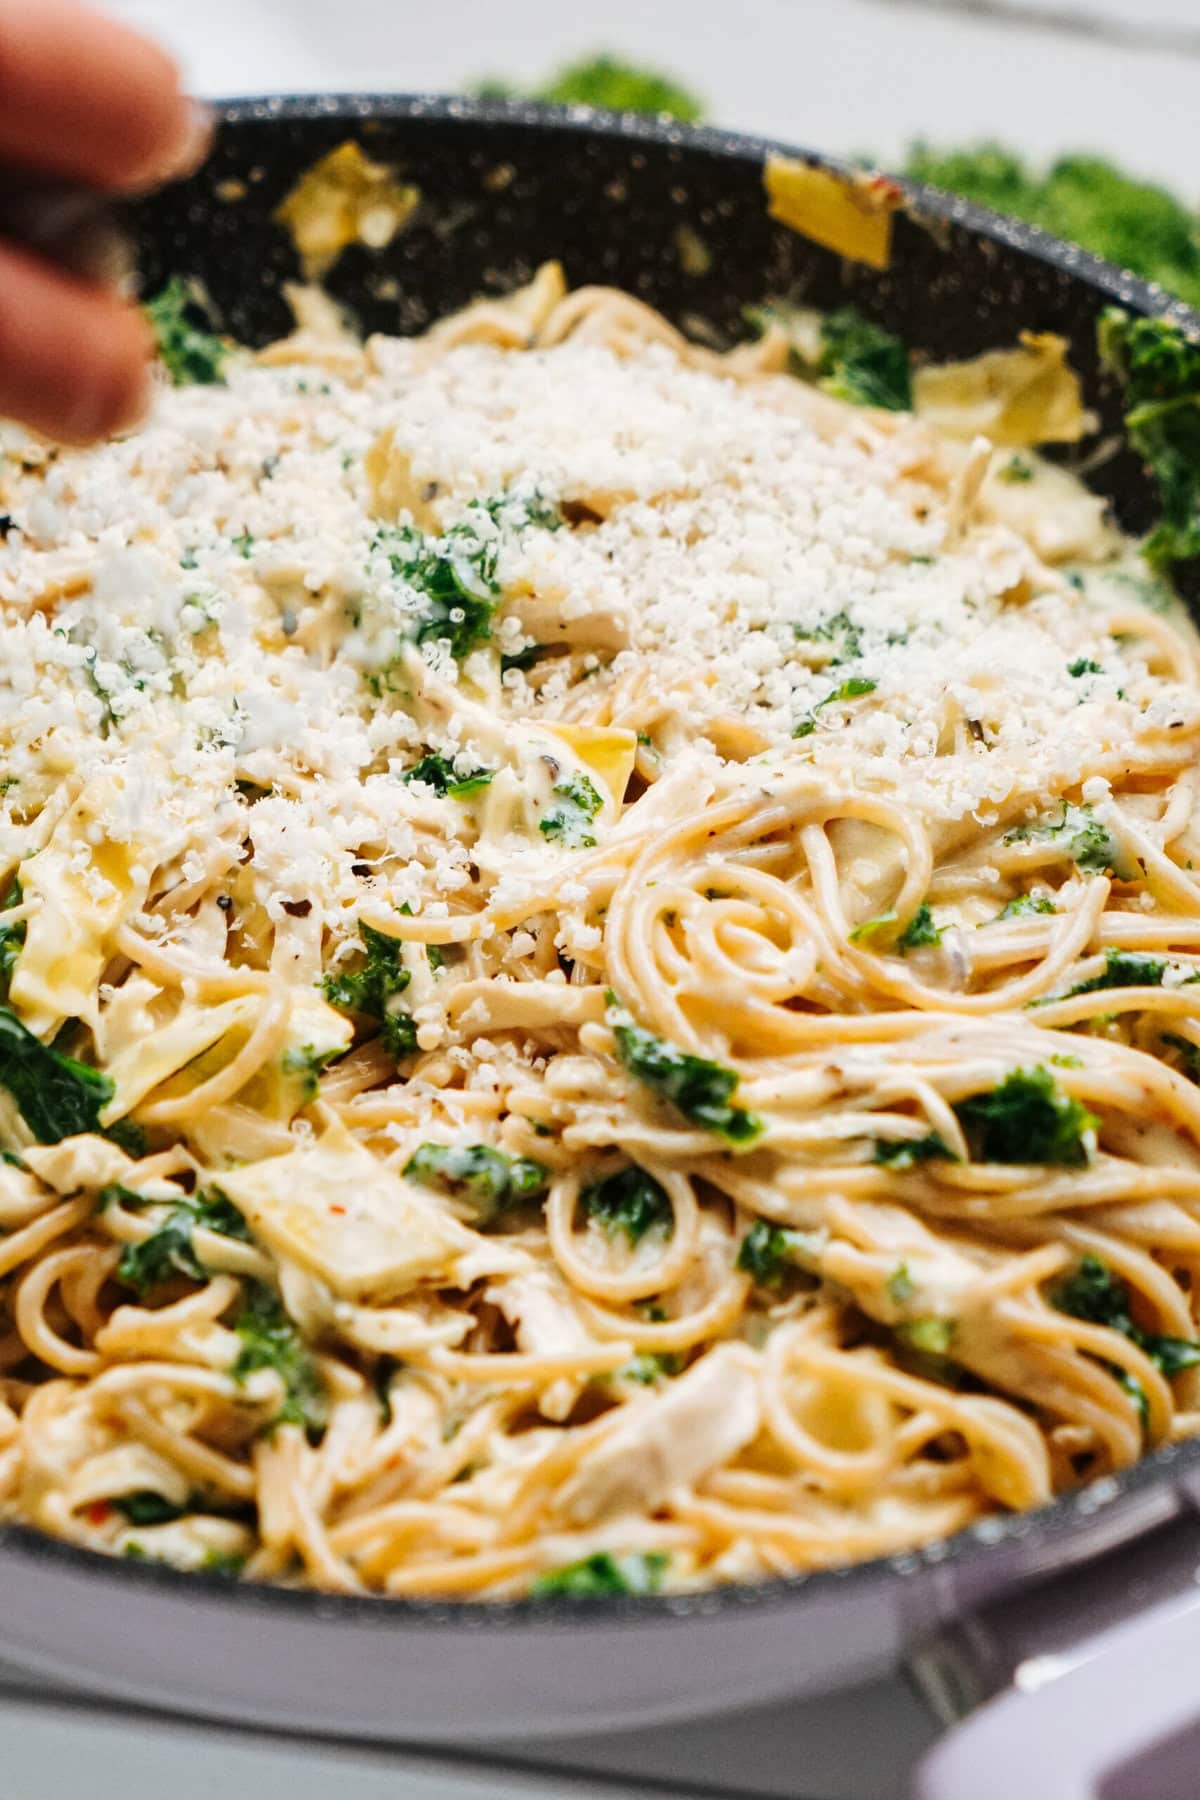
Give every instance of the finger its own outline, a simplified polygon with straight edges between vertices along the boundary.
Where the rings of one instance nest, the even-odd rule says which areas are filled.
[[[13,418],[65,444],[84,446],[135,424],[144,411],[150,395],[150,336],[139,311],[103,290],[64,275],[22,251],[0,244],[0,417]]]
[[[181,94],[178,68],[156,44],[67,0],[0,0],[0,162],[98,187],[128,189],[152,185],[194,167],[202,155],[208,133],[207,114]]]

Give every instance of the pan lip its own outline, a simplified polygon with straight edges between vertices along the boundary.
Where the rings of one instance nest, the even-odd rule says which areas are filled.
[[[401,1598],[375,1594],[343,1594],[240,1580],[148,1560],[126,1560],[52,1536],[30,1525],[0,1522],[0,1568],[11,1559],[171,1599],[214,1602],[240,1612],[379,1629],[475,1633],[494,1630],[563,1633],[674,1624],[780,1610],[803,1602],[902,1586],[936,1569],[949,1577],[998,1560],[1006,1549],[1023,1561],[1017,1579],[1033,1573],[1033,1562],[1096,1522],[1113,1519],[1139,1497],[1159,1491],[1177,1512],[1189,1503],[1175,1480],[1200,1470],[1200,1437],[1160,1448],[1123,1471],[1084,1486],[1031,1511],[992,1515],[929,1545],[830,1569],[681,1593],[487,1601]],[[379,118],[533,128],[549,136],[565,132],[631,145],[647,144],[703,153],[718,161],[761,162],[770,153],[793,156],[831,170],[851,172],[845,161],[771,139],[658,117],[522,101],[479,100],[443,94],[321,93],[247,96],[211,102],[220,122],[230,125],[337,120],[351,126]],[[923,216],[945,221],[1058,270],[1107,299],[1143,314],[1167,318],[1200,337],[1200,314],[1162,289],[1024,222],[1016,221],[927,185],[899,179],[898,184]]]
[[[340,121],[352,126],[380,118],[417,119],[452,124],[510,125],[537,129],[551,135],[562,132],[636,145],[645,144],[706,154],[715,160],[761,164],[769,154],[785,156],[848,175],[862,172],[851,160],[786,141],[707,124],[689,125],[666,116],[615,111],[582,104],[563,105],[522,99],[502,100],[421,91],[259,94],[210,101],[220,124]],[[1192,335],[1200,336],[1200,312],[1155,284],[1047,231],[936,187],[883,171],[914,204],[915,214],[955,225],[1050,266],[1119,305],[1175,322]]]
[[[927,1545],[834,1568],[700,1590],[656,1594],[477,1601],[340,1593],[237,1579],[145,1559],[125,1559],[61,1539],[27,1524],[0,1523],[0,1570],[13,1558],[33,1566],[43,1565],[117,1587],[183,1601],[212,1601],[241,1613],[309,1619],[331,1626],[476,1634],[497,1630],[560,1634],[604,1628],[681,1625],[701,1620],[777,1612],[803,1603],[908,1586],[936,1570],[945,1597],[950,1582],[1000,1558],[1006,1549],[1023,1560],[1008,1586],[1017,1587],[1036,1574],[1036,1560],[1056,1575],[1073,1567],[1052,1554],[1090,1525],[1109,1523],[1141,1495],[1159,1490],[1171,1509],[1152,1520],[1153,1527],[1165,1524],[1190,1506],[1182,1481],[1200,1469],[1200,1437],[1164,1446],[1122,1471],[1074,1490],[1030,1511],[991,1515]],[[1114,1537],[1104,1532],[1096,1556],[1151,1529],[1149,1524]]]

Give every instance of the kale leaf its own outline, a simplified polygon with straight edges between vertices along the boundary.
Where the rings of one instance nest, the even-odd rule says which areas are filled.
[[[436,753],[426,753],[416,764],[404,773],[403,780],[407,783],[418,781],[433,787],[437,793],[457,799],[467,799],[481,791],[492,781],[495,771],[478,768],[459,775],[448,758]]]
[[[581,1190],[580,1201],[583,1211],[610,1237],[622,1232],[632,1246],[652,1231],[668,1238],[674,1230],[674,1211],[667,1193],[656,1179],[636,1165],[631,1165]]]
[[[527,96],[532,99],[559,104],[580,104],[618,111],[670,116],[689,124],[701,120],[706,104],[669,75],[603,53],[589,56],[563,67]],[[519,91],[507,83],[493,78],[477,85],[476,92],[483,98],[519,97]]]
[[[1118,879],[1135,879],[1134,875],[1109,829],[1097,818],[1089,807],[1064,803],[1062,817],[1055,821],[1045,820],[1018,827],[1006,834],[1004,842],[1009,843],[1051,838],[1064,840],[1064,848],[1080,868],[1094,872],[1114,874]]]
[[[1027,893],[1015,897],[1009,900],[998,916],[1000,920],[1017,917],[1054,914],[1058,911],[1055,903],[1046,896]]]
[[[218,337],[192,323],[188,315],[196,306],[186,281],[174,276],[160,293],[145,303],[144,311],[155,335],[159,356],[175,385],[216,384],[224,381],[224,366],[230,347]]]
[[[1012,1071],[995,1089],[960,1102],[954,1109],[965,1128],[976,1138],[979,1156],[985,1161],[1015,1164],[1052,1164],[1079,1167],[1091,1161],[1097,1120],[1080,1102],[1060,1090],[1048,1069],[1040,1065]]]
[[[750,1226],[739,1248],[736,1265],[739,1270],[752,1276],[756,1286],[763,1288],[778,1288],[798,1258],[807,1254],[809,1245],[803,1234],[759,1218]]]
[[[0,924],[0,994],[6,997],[15,965],[26,938],[26,921],[19,920],[12,923]],[[0,903],[0,911],[6,912],[20,905],[23,897],[20,880],[14,877]]]
[[[231,1371],[235,1381],[242,1382],[259,1369],[273,1369],[283,1382],[285,1397],[282,1407],[267,1429],[283,1424],[296,1424],[305,1428],[311,1440],[319,1437],[328,1419],[328,1400],[318,1367],[275,1293],[263,1283],[253,1281],[245,1283],[243,1305],[232,1327],[242,1341]]]
[[[404,1167],[403,1175],[418,1184],[469,1203],[483,1220],[489,1220],[506,1211],[541,1198],[548,1186],[548,1173],[543,1165],[531,1159],[511,1156],[488,1145],[448,1146],[427,1142],[418,1146]]]
[[[1163,1375],[1169,1378],[1200,1363],[1200,1341],[1144,1332],[1133,1322],[1129,1288],[1094,1254],[1083,1255],[1075,1272],[1063,1280],[1050,1294],[1052,1305],[1066,1314],[1120,1333],[1141,1348]]]
[[[1101,357],[1123,383],[1127,408],[1125,419],[1128,442],[1148,466],[1162,499],[1162,519],[1143,546],[1148,562],[1157,567],[1200,556],[1200,342],[1186,336],[1180,326],[1162,319],[1135,318],[1116,307],[1105,309],[1099,324]]]
[[[930,908],[923,901],[897,940],[897,946],[903,954],[910,949],[938,945],[942,938],[942,929],[935,925]]]
[[[793,728],[792,737],[802,738],[812,734],[816,728],[817,720],[816,715],[827,706],[859,698],[874,692],[878,685],[875,680],[864,677],[850,677],[815,704],[811,711]]]
[[[209,1272],[201,1263],[193,1242],[193,1231],[198,1227],[245,1242],[250,1238],[243,1216],[220,1190],[215,1188],[177,1199],[162,1224],[145,1239],[125,1246],[116,1269],[116,1278],[143,1296],[177,1274],[202,1283],[209,1279]],[[119,1187],[114,1191],[124,1205],[148,1206],[156,1204],[153,1196],[140,1195]],[[113,1187],[102,1189],[97,1202],[102,1208],[114,1195]]]
[[[846,306],[826,316],[821,323],[822,353],[817,367],[824,389],[850,403],[898,411],[911,411],[913,403],[910,361],[907,349],[899,339],[863,317],[853,308]]]
[[[596,840],[590,829],[592,822],[603,804],[601,796],[589,778],[582,773],[555,785],[551,791],[560,804],[547,812],[538,823],[542,835],[556,839],[564,848],[583,848],[594,847]]]
[[[98,1131],[100,1113],[114,1095],[113,1081],[100,1071],[57,1052],[30,1033],[10,1009],[0,1005],[0,1086],[8,1090],[37,1141],[50,1144],[81,1133]]]
[[[109,1504],[134,1526],[147,1527],[173,1522],[184,1516],[188,1509],[171,1502],[154,1490],[147,1489],[134,1491],[111,1499]]]
[[[902,1172],[912,1169],[917,1163],[932,1160],[958,1160],[938,1132],[932,1131],[916,1139],[876,1140],[872,1160],[878,1165]]]
[[[762,1132],[762,1122],[754,1114],[728,1104],[740,1080],[736,1072],[710,1060],[687,1053],[629,1020],[627,1016],[613,1025],[618,1061],[659,1097],[674,1106],[684,1118],[715,1133],[732,1143],[742,1145],[752,1143]]]
[[[1105,967],[1102,973],[1071,988],[1067,997],[1098,991],[1129,986],[1161,986],[1168,964],[1164,959],[1133,953],[1128,953],[1109,947],[1104,949]]]
[[[618,1557],[607,1551],[601,1551],[538,1577],[531,1585],[531,1596],[538,1599],[554,1596],[577,1598],[653,1593],[659,1590],[670,1559],[663,1552],[633,1553]]]
[[[1182,1035],[1164,1032],[1161,1036],[1161,1041],[1178,1052],[1180,1058],[1179,1071],[1188,1079],[1200,1085],[1200,1047]]]
[[[345,1011],[357,1012],[380,1022],[380,1042],[398,1059],[413,1053],[417,1047],[415,1025],[409,1014],[392,1006],[390,1002],[410,985],[411,975],[401,964],[402,942],[359,921],[359,933],[365,948],[364,960],[356,970],[338,971],[325,977],[321,985],[325,996],[333,1006]]]

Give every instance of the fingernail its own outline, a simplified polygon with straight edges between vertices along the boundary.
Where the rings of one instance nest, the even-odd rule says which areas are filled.
[[[186,118],[182,133],[167,155],[151,170],[151,179],[156,183],[181,180],[194,173],[205,161],[211,145],[216,119],[213,109],[201,101],[189,98],[186,103]]]

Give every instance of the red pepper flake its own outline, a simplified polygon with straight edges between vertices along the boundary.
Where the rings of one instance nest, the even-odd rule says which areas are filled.
[[[343,1205],[334,1203],[330,1205],[329,1211],[334,1214],[341,1216],[345,1215],[347,1208]]]
[[[88,1522],[95,1526],[101,1526],[107,1522],[111,1514],[111,1506],[107,1501],[99,1500],[90,1505],[87,1512]]]

